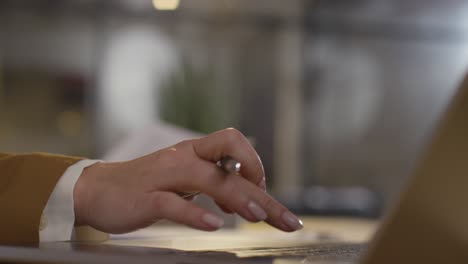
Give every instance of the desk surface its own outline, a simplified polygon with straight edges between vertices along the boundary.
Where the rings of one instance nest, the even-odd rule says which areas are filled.
[[[276,230],[264,224],[241,223],[238,228],[221,230],[216,232],[204,232],[182,227],[161,224],[124,235],[112,235],[108,241],[101,243],[40,243],[40,249],[26,249],[33,252],[26,252],[16,251],[15,254],[23,257],[27,255],[31,257],[25,261],[39,260],[60,262],[93,263],[158,263],[217,263],[221,262],[226,263],[322,263],[322,261],[338,260],[342,263],[354,262],[365,249],[365,244],[374,232],[376,225],[375,221],[358,219],[326,218],[313,217],[304,219],[304,229],[298,232],[286,233]],[[5,253],[5,247],[0,247],[0,259]],[[8,248],[12,252],[16,250],[24,250],[21,248]]]

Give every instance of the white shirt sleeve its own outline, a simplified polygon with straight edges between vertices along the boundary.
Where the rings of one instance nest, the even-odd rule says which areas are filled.
[[[85,168],[99,162],[99,160],[82,160],[69,167],[58,181],[50,197],[46,206],[43,211],[40,228],[39,237],[41,242],[67,241],[71,240],[74,227],[74,223],[75,219],[74,210],[73,192],[75,184],[81,174]]]

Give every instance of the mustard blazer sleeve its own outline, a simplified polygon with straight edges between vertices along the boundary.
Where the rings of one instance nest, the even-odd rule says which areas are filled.
[[[0,153],[0,244],[13,244],[36,243],[39,241],[39,226],[42,212],[46,205],[50,195],[59,179],[68,167],[81,160],[81,158],[47,154],[43,153],[17,154],[12,154]]]

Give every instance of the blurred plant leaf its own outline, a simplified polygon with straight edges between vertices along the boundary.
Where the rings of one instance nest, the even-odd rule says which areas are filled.
[[[189,63],[184,63],[180,70],[171,76],[162,90],[160,106],[160,115],[161,119],[170,123],[195,131],[203,133],[209,133],[232,125],[233,118],[229,109],[231,107],[229,99],[220,87],[216,87],[214,74],[212,69],[201,71],[196,71]]]

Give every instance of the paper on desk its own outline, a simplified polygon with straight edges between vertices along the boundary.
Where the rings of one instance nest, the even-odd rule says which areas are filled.
[[[326,239],[312,231],[302,230],[296,233],[283,233],[275,230],[265,231],[239,230],[223,230],[213,233],[181,228],[168,228],[156,227],[137,231],[132,234],[114,235],[104,244],[116,246],[146,247],[162,249],[167,248],[162,252],[166,254],[219,257],[226,259],[236,257],[240,259],[297,259],[306,259],[306,263],[317,263],[317,261],[331,261],[335,263],[348,263],[356,261],[367,247],[365,243],[338,241],[330,238]],[[292,262],[296,264],[305,262]],[[276,261],[272,263],[282,263]]]

